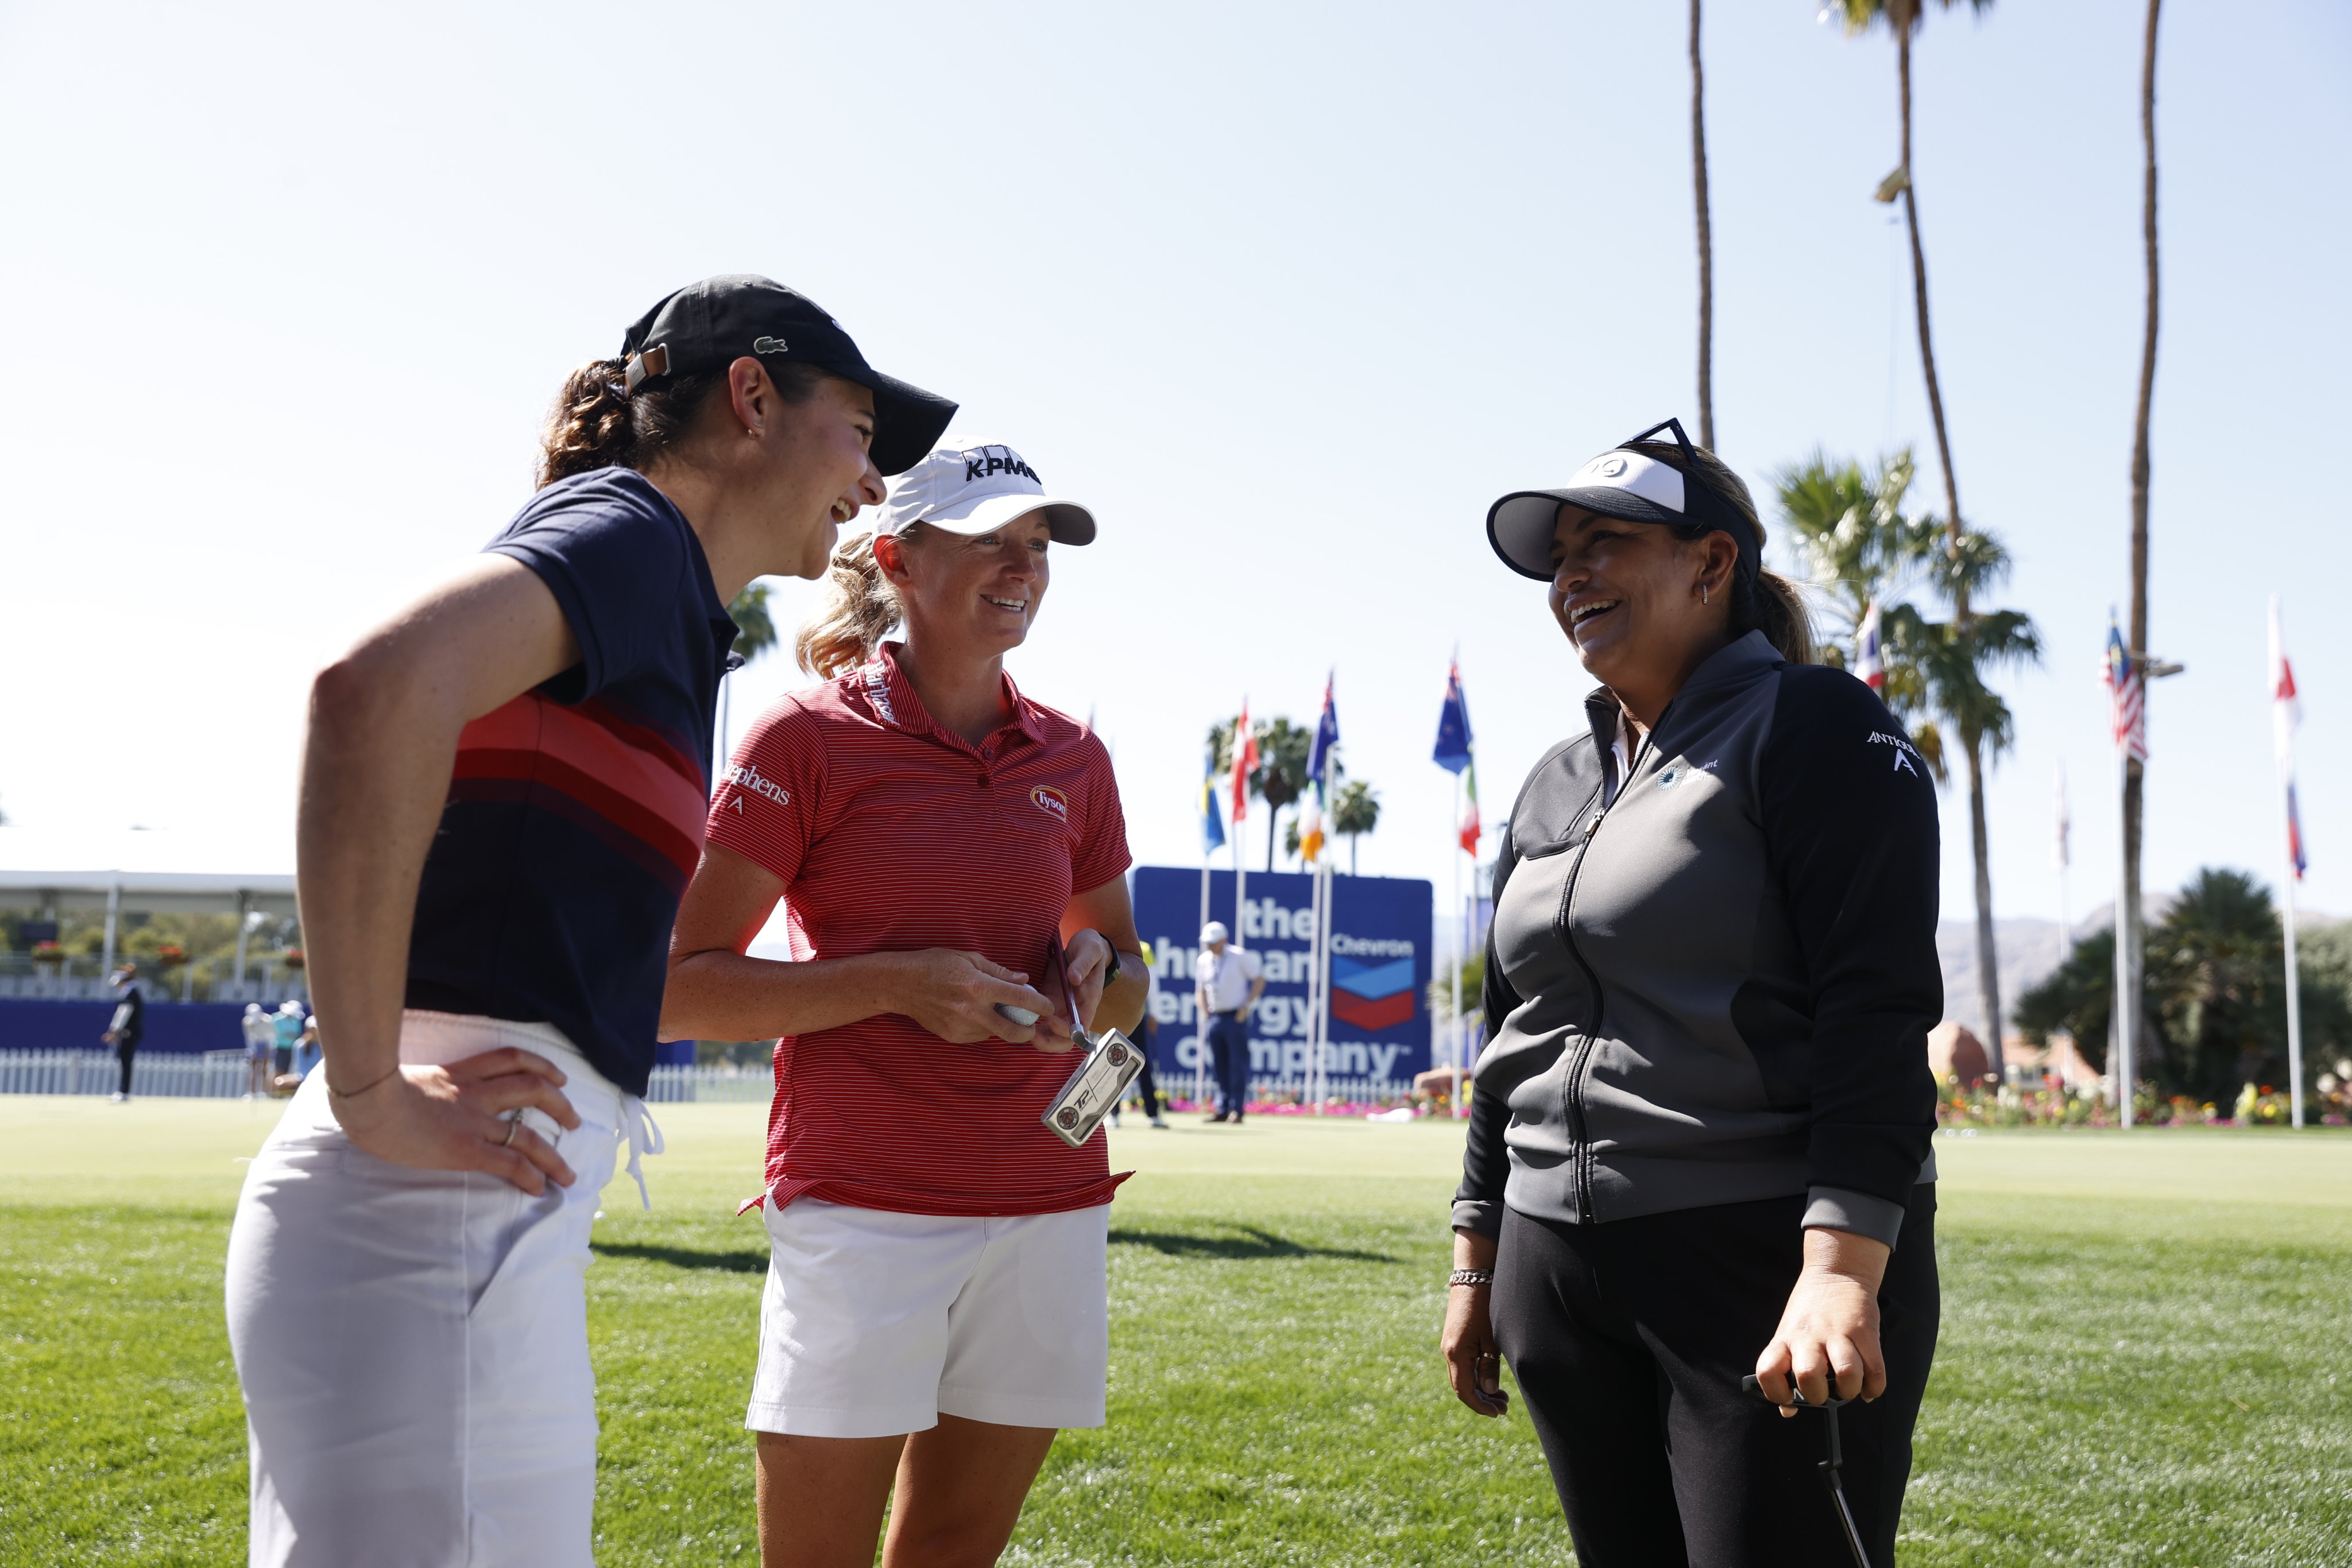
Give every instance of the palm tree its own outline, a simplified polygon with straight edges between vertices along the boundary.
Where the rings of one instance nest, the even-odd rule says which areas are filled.
[[[2147,285],[2143,350],[2137,404],[2131,476],[2131,583],[2129,656],[2139,660],[2148,646],[2147,606],[2148,507],[2150,472],[2149,429],[2159,318],[2159,260],[2157,221],[2158,171],[2155,139],[2155,75],[2159,0],[2149,0],[2145,34],[2140,109],[2144,155],[2143,229]],[[2144,805],[2144,762],[2127,756],[2125,763],[2123,922],[2127,956],[2138,956],[2144,941],[2140,900],[2140,872]]]
[[[1985,771],[2014,741],[2014,720],[2005,702],[1988,684],[1987,675],[1996,667],[2039,663],[2040,637],[2029,616],[2014,610],[1960,614],[1971,593],[1994,587],[2006,576],[2011,561],[2005,548],[1989,533],[1965,532],[1955,552],[1932,557],[1937,586],[1955,609],[1949,622],[1927,622],[1911,604],[1901,605],[1885,618],[1887,640],[1900,655],[1916,667],[1924,687],[1924,705],[1958,740],[1968,765],[1971,841],[1975,884],[1978,984],[1990,1068],[1998,1074],[2004,1067],[1997,944],[1994,934],[1984,781]],[[1939,779],[1945,775],[1940,734],[1932,766]]]
[[[1380,798],[1367,782],[1350,779],[1340,787],[1334,799],[1332,819],[1334,833],[1349,838],[1350,852],[1350,875],[1358,874],[1358,849],[1360,837],[1375,831],[1381,811]]]
[[[1930,517],[1906,515],[1902,508],[1916,473],[1908,447],[1881,458],[1870,474],[1854,459],[1834,462],[1818,450],[1805,462],[1784,469],[1774,479],[1780,511],[1809,564],[1812,584],[1822,591],[1828,618],[1840,635],[1852,640],[1874,602],[1885,616],[1902,606],[1926,576],[1937,549],[1941,528]],[[1882,663],[1886,681],[1882,694],[1891,709],[1913,722],[1913,740],[1941,777],[1941,737],[1927,710],[1927,686],[1919,666],[1890,641],[1882,640]],[[1843,651],[1833,642],[1825,648],[1825,662],[1844,668]]]
[[[1821,15],[1839,18],[1849,37],[1883,23],[1895,37],[1899,89],[1900,160],[1896,168],[1882,182],[1874,195],[1882,203],[1903,201],[1914,274],[1915,308],[1926,388],[1943,475],[1947,503],[1945,520],[1948,545],[1957,552],[1964,528],[1932,344],[1927,287],[1916,206],[1912,159],[1911,37],[1924,17],[1923,0],[1825,0]],[[1955,619],[1965,622],[1969,612],[1965,585],[1955,605]],[[1989,10],[1993,0],[1968,0],[1974,11]],[[1942,9],[1951,9],[1959,0],[1934,0]]]
[[[1692,82],[1692,137],[1698,277],[1697,411],[1702,446],[1714,450],[1711,386],[1712,289],[1711,232],[1704,113],[1704,83],[1701,44],[1701,0],[1691,0],[1688,48]]]
[[[779,639],[769,607],[770,585],[756,580],[745,587],[728,606],[728,613],[740,630],[731,651],[749,664],[776,646]]]
[[[1297,726],[1285,716],[1258,720],[1253,727],[1258,750],[1259,763],[1246,781],[1247,789],[1268,805],[1266,871],[1274,870],[1277,822],[1283,809],[1298,800],[1307,786],[1307,763],[1311,751],[1313,731]],[[1217,771],[1226,771],[1233,766],[1235,721],[1227,720],[1212,727],[1208,737]]]
[[[731,675],[733,669],[756,659],[777,645],[779,639],[769,608],[770,586],[757,580],[746,585],[728,606],[728,613],[739,630],[731,647],[727,678],[721,681],[719,743],[722,762],[731,754]]]
[[[2268,890],[2244,873],[2207,867],[2197,874],[2148,937],[2148,962],[2142,981],[2138,1060],[2162,1092],[2224,1104],[2244,1082],[2276,1082],[2286,1066],[2283,933]],[[2040,1045],[2056,1030],[2072,1033],[2085,1061],[2104,1071],[2114,1001],[2114,930],[2095,932],[2077,942],[2058,970],[2020,999],[2015,1018],[2026,1038]],[[2352,985],[2323,961],[2305,965],[2298,981],[2312,1072],[2352,1047]]]

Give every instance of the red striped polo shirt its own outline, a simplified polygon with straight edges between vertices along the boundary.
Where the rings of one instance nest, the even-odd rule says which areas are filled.
[[[724,659],[736,634],[689,522],[654,484],[627,468],[605,468],[544,486],[487,549],[527,565],[553,595],[581,649],[578,664],[464,727],[445,803],[420,881],[409,953],[405,1001],[413,1008],[555,1024],[618,1087],[642,1095],[653,1067],[668,944],[680,897],[698,862],[709,805],[709,740]]]
[[[1119,877],[1130,862],[1113,769],[1105,747],[1068,716],[1025,699],[1006,677],[1013,718],[977,747],[930,719],[887,644],[862,669],[782,699],[763,714],[738,748],[709,816],[709,839],[761,864],[782,879],[793,956],[806,960],[939,947],[973,951],[1042,982],[1059,944],[1060,920],[1072,896]],[[806,1196],[858,1207],[919,1214],[992,1216],[1057,1212],[1106,1203],[1116,1186],[1102,1137],[1074,1151],[1042,1125],[1042,1113],[1075,1068],[1076,1059],[993,1039],[964,1045],[944,1041],[901,1014],[886,1014],[778,1042],[765,1174],[773,1202]]]

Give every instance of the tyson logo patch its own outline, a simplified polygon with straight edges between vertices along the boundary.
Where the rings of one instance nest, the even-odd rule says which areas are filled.
[[[1066,824],[1069,821],[1069,808],[1067,799],[1064,792],[1055,787],[1040,785],[1031,789],[1030,798],[1035,806]]]

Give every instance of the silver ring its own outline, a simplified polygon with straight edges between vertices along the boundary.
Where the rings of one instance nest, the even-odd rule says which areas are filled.
[[[502,1148],[510,1147],[520,1125],[520,1111],[508,1121],[509,1131],[499,1145]]]

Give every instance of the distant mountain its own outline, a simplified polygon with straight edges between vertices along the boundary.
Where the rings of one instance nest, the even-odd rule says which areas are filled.
[[[2112,927],[2115,905],[2112,900],[2096,907],[2072,927],[2071,938],[2054,920],[2030,918],[2000,919],[1994,924],[2002,1009],[2013,1014],[2019,997],[2059,967],[2074,940]],[[1938,927],[1937,944],[1945,987],[1945,1015],[1986,1039],[1977,989],[1976,929],[1972,918],[1945,919]],[[2147,917],[2150,923],[2160,920],[2170,907],[2171,894],[2153,894],[2147,899]],[[2299,914],[2299,927],[2308,929],[2336,924],[2337,917],[2304,911]],[[2003,1033],[2014,1034],[2013,1023]]]

